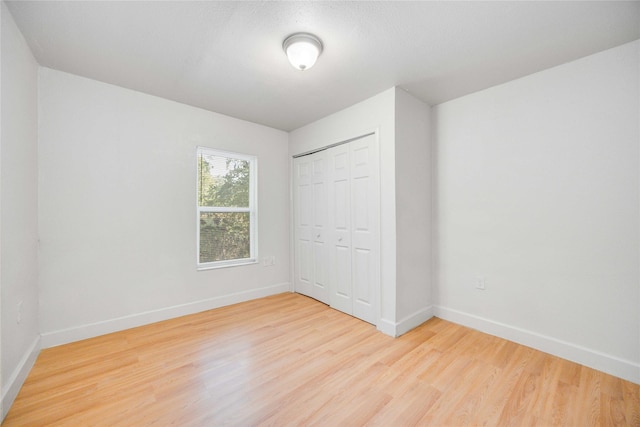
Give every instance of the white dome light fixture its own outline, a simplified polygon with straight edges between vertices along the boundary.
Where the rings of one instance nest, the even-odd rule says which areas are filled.
[[[296,68],[302,71],[307,70],[312,67],[323,50],[323,46],[321,40],[315,35],[307,33],[295,33],[286,38],[283,43],[283,48],[291,64]]]

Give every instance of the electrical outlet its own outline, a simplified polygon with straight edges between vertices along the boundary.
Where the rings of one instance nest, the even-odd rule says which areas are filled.
[[[480,290],[484,290],[486,289],[485,278],[483,277],[477,277],[476,280],[475,288]]]

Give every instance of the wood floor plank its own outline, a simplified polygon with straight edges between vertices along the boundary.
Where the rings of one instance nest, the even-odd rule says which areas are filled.
[[[287,293],[140,327],[42,351],[2,426],[128,426],[169,425],[192,426],[333,426],[494,425],[633,426],[640,427],[640,386],[526,347],[436,318],[395,339],[382,334],[374,327],[301,295]]]
[[[582,409],[578,415],[577,413],[579,423],[583,425],[601,425],[601,419],[600,412],[601,408],[600,401],[601,396],[600,387],[600,383],[601,373],[588,367],[583,367],[581,370],[580,386],[578,399],[582,405]]]
[[[375,415],[367,424],[373,426],[410,426],[417,425],[431,408],[439,399],[441,395],[440,391],[429,385],[420,381],[413,381],[408,383],[403,392],[398,394],[394,394],[393,399],[379,411]]]

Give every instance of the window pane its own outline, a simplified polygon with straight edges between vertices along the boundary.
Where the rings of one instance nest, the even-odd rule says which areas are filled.
[[[199,206],[218,207],[249,207],[250,162],[246,160],[200,153],[198,160],[198,194]]]
[[[200,212],[200,250],[199,257],[200,263],[238,259],[243,259],[250,258],[250,214],[247,212],[228,212],[222,213]]]

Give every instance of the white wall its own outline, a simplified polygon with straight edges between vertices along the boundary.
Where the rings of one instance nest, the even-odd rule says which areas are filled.
[[[288,140],[285,132],[42,67],[40,72],[39,221],[41,243],[40,262],[40,315],[44,346],[49,346],[240,301],[289,290],[289,233]],[[200,145],[258,156],[259,225],[259,257],[275,256],[276,266],[250,265],[196,272],[196,148]]]
[[[396,196],[396,236],[397,268],[396,290],[398,323],[406,323],[410,328],[417,326],[433,316],[431,293],[432,284],[431,217],[432,210],[431,177],[433,170],[431,163],[430,107],[397,87],[395,107],[395,150],[396,174],[395,178]]]
[[[380,319],[377,327],[388,334],[395,335],[396,327],[396,306],[395,283],[396,278],[395,181],[395,89],[391,88],[369,99],[291,132],[289,136],[290,156],[302,153],[365,134],[377,130],[380,153],[381,214],[380,218],[381,230],[380,238],[382,243],[381,252],[381,284]]]
[[[437,252],[436,287],[437,315],[501,335],[639,383],[640,379],[640,280],[639,264],[640,200],[639,158],[640,124],[639,58],[640,42],[637,41],[434,107],[432,122],[436,138],[437,199],[434,246]],[[475,290],[476,277],[485,277],[486,291]]]
[[[0,171],[0,263],[1,339],[2,419],[16,396],[40,350],[38,317],[37,268],[38,261],[37,210],[37,74],[38,66],[4,3],[0,1],[1,15],[1,106]]]

